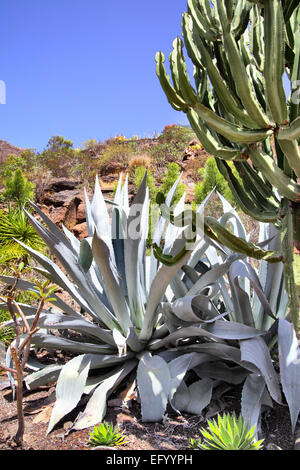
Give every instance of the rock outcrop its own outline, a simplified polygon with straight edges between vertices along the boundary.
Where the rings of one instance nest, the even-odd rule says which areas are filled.
[[[24,152],[26,149],[21,148],[14,146],[3,140],[0,140],[0,165],[4,163],[5,163],[6,159],[7,159],[8,155],[13,155],[20,156],[22,152]]]

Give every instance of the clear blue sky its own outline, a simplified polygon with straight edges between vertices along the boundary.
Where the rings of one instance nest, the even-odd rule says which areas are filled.
[[[76,147],[91,137],[101,141],[118,134],[130,137],[136,134],[143,137],[162,131],[165,125],[173,123],[188,124],[185,115],[172,109],[167,101],[156,76],[154,58],[156,51],[161,50],[168,56],[172,48],[172,40],[181,33],[181,15],[186,9],[186,0],[135,0],[110,2],[102,0],[1,0],[0,12],[1,16],[0,41],[0,79],[7,83],[6,104],[0,106],[0,138],[20,147],[42,150],[52,135],[62,135],[72,140]]]

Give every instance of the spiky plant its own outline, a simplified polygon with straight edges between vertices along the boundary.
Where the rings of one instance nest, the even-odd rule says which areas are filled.
[[[104,446],[115,447],[123,445],[127,443],[126,438],[121,432],[120,434],[118,427],[113,425],[112,423],[108,423],[105,421],[97,426],[94,426],[94,430],[90,433],[89,446]]]
[[[237,418],[234,412],[232,415],[224,413],[222,416],[218,415],[217,420],[207,420],[208,429],[202,428],[200,431],[204,439],[204,442],[192,440],[191,445],[192,448],[197,448],[201,450],[260,450],[262,447],[263,440],[256,440],[255,425],[251,429],[249,424],[245,422],[241,415]]]
[[[291,315],[296,332],[300,329],[299,308],[293,272],[293,243],[300,244],[300,186],[298,182],[300,175],[300,152],[298,144],[300,136],[300,125],[298,92],[300,73],[299,61],[300,35],[300,7],[298,1],[276,0],[188,0],[188,12],[182,15],[182,31],[187,53],[194,64],[195,88],[190,82],[183,52],[183,42],[178,36],[174,41],[170,60],[172,84],[164,66],[164,55],[160,51],[156,56],[158,77],[170,103],[176,110],[185,112],[193,129],[206,151],[215,157],[219,169],[226,179],[237,202],[245,213],[262,222],[274,222],[280,228],[285,261],[285,277]],[[233,162],[243,181],[242,185],[229,168],[228,160]],[[287,87],[291,92],[288,100],[285,93],[284,76],[290,82]]]
[[[25,258],[28,262],[28,252],[15,240],[17,240],[25,244],[34,249],[39,250],[43,249],[45,245],[43,241],[29,222],[25,213],[20,208],[14,208],[9,204],[8,212],[2,211],[0,213],[0,263],[6,263],[13,259]]]
[[[36,348],[57,349],[74,352],[76,356],[64,365],[40,365],[40,370],[27,375],[24,380],[28,389],[35,389],[44,384],[57,380],[56,399],[48,428],[48,433],[68,413],[76,407],[84,394],[88,400],[85,410],[76,418],[72,429],[81,429],[98,424],[105,417],[107,399],[123,381],[135,374],[141,403],[142,419],[146,421],[162,421],[168,402],[177,411],[199,414],[210,402],[215,381],[219,380],[235,384],[245,382],[242,399],[243,412],[253,421],[259,418],[261,407],[270,396],[281,403],[281,393],[267,344],[272,336],[272,322],[285,314],[284,289],[277,291],[282,299],[280,311],[273,311],[269,304],[269,285],[262,286],[250,269],[246,256],[232,251],[203,234],[197,236],[193,246],[186,247],[191,231],[169,224],[162,216],[158,220],[153,237],[155,244],[150,256],[146,256],[146,237],[148,233],[149,197],[145,175],[132,205],[128,204],[127,179],[122,187],[121,176],[112,206],[111,224],[105,202],[97,180],[92,203],[86,198],[86,217],[89,236],[80,242],[65,227],[62,232],[37,206],[33,206],[43,220],[43,224],[27,213],[32,224],[47,244],[67,274],[56,264],[44,255],[22,244],[41,266],[38,271],[70,294],[80,309],[67,304],[56,294],[52,295],[53,307],[40,313],[37,327],[42,328],[32,338],[32,345]],[[294,425],[298,415],[298,405],[290,383],[289,373],[296,375],[294,370],[287,371],[286,359],[290,343],[295,346],[286,321],[279,318],[279,331],[283,332],[279,341],[282,350],[285,391],[290,391],[289,402]],[[210,217],[210,228],[214,224],[245,246],[247,237],[238,216],[223,198],[225,213],[218,221]],[[267,259],[276,257],[274,240],[263,239],[255,249]],[[30,325],[35,315],[36,307],[20,305]],[[276,269],[281,263],[270,263],[262,259],[264,270],[271,266],[268,274],[281,275]],[[34,284],[18,278],[16,287],[25,290],[34,290]],[[166,199],[166,210],[170,205],[180,179],[179,177]],[[258,318],[254,323],[251,294],[256,306],[262,306],[262,310],[257,312]],[[0,275],[0,280],[14,286],[16,278]],[[259,320],[271,317],[271,330],[267,324],[264,331]],[[183,197],[171,213],[181,213]],[[53,329],[59,332],[69,330],[71,336],[50,333]],[[190,373],[200,378],[187,386]],[[238,278],[244,278],[246,291],[237,283]],[[160,263],[154,255],[157,251],[167,264]],[[11,359],[8,350],[6,367],[11,368]],[[233,230],[224,230],[228,222],[232,222]],[[37,362],[31,365],[29,356],[28,367],[37,368]],[[278,286],[274,281],[273,294]]]

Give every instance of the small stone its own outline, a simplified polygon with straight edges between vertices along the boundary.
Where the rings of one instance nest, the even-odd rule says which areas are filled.
[[[275,444],[271,442],[266,445],[266,450],[283,450],[280,447]]]

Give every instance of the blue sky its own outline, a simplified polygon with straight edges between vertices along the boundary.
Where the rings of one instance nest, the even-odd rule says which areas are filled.
[[[156,0],[146,1],[136,0],[107,2],[102,0],[1,0],[0,48],[1,52],[0,79],[6,83],[6,105],[0,105],[0,138],[20,147],[42,150],[52,135],[62,135],[70,139],[78,146],[88,139],[95,138],[101,140],[120,134],[130,137],[137,134],[141,137],[152,136],[157,132],[161,132],[165,125],[173,123],[188,124],[185,115],[172,109],[167,101],[156,76],[154,58],[156,51],[161,50],[168,56],[171,50],[173,38],[181,34],[181,15],[186,9],[186,0]]]

